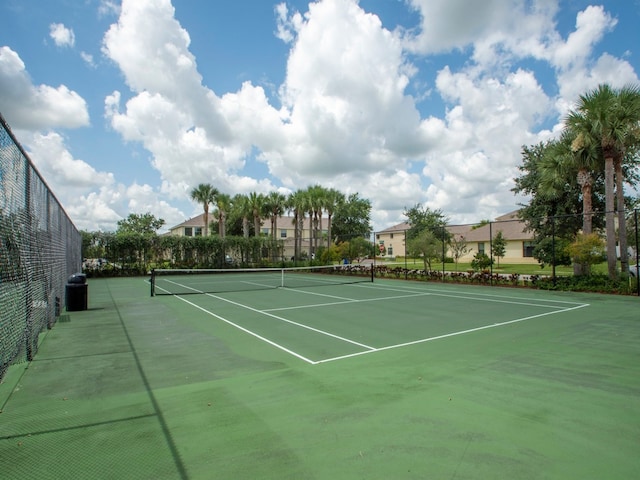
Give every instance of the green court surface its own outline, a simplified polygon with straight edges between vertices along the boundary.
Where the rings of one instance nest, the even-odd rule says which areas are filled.
[[[640,298],[385,280],[361,284],[194,295],[150,297],[147,279],[89,279],[89,311],[64,312],[55,326],[43,336],[34,362],[11,366],[0,387],[0,479],[617,479],[640,478]]]

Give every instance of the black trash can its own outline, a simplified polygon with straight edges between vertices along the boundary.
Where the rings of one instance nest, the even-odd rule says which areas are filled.
[[[66,296],[66,311],[78,311],[87,310],[88,306],[88,286],[86,283],[86,275],[81,273],[77,273],[70,276],[68,279],[65,292]]]

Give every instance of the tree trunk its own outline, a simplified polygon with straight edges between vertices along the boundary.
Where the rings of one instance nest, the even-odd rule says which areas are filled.
[[[299,214],[298,223],[296,229],[297,227],[298,233],[298,248],[297,253],[296,260],[299,260],[302,254],[302,244],[304,232],[304,212],[301,211]]]
[[[260,220],[261,220],[259,215],[254,214],[254,228],[255,230],[254,235],[255,237],[259,237],[260,235]]]
[[[309,213],[309,259],[311,259],[313,252],[313,210],[310,210]]]
[[[616,266],[617,268],[616,239],[615,229],[614,192],[614,164],[613,155],[606,151],[605,160],[605,188],[606,230],[607,240],[606,238],[608,274],[610,279],[615,279],[617,276]]]
[[[208,204],[205,204],[204,207],[204,235],[205,237],[208,236],[208,209]]]
[[[586,235],[591,234],[593,229],[592,224],[593,224],[592,219],[593,210],[592,203],[592,185],[593,181],[591,176],[587,170],[581,170],[578,174],[578,182],[581,187],[581,190],[583,198],[583,233]]]
[[[220,221],[219,230],[220,236],[223,240],[224,239],[226,235],[226,215],[223,211],[220,216],[219,223]]]
[[[242,222],[243,236],[244,238],[248,238],[249,236],[249,218],[245,215],[244,217],[243,215]]]
[[[623,184],[622,161],[622,156],[617,155],[614,164],[615,172],[616,194],[617,202],[619,243],[621,270],[623,278],[628,277],[628,268],[629,264],[628,260],[627,241],[626,221]]]
[[[293,221],[294,229],[294,253],[293,257],[296,261],[298,257],[298,232],[299,234],[298,227],[298,214],[297,210],[294,210],[294,217]]]

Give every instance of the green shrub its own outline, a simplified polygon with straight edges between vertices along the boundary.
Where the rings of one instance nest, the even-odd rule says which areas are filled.
[[[477,252],[476,254],[471,262],[471,266],[474,271],[480,271],[488,269],[493,263],[492,259],[484,253]]]
[[[612,280],[606,275],[602,274],[597,274],[593,275],[569,276],[556,277],[555,280],[549,277],[541,278],[535,282],[535,286],[540,289],[548,290],[569,291],[595,292],[600,293],[625,294],[629,294],[631,290],[628,281]]]

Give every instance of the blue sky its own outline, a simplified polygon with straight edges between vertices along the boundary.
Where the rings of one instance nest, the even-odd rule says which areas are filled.
[[[403,221],[403,210],[418,204],[442,210],[452,223],[472,222],[504,214],[525,200],[511,194],[522,145],[532,145],[558,134],[565,114],[579,95],[605,82],[617,86],[637,82],[640,69],[640,0],[610,0],[598,3],[579,0],[343,0],[293,1],[245,0],[212,2],[208,0],[4,0],[0,5],[0,111],[79,229],[110,231],[128,214],[151,212],[171,226],[200,213],[201,207],[190,200],[188,192],[200,182],[210,183],[228,194],[277,191],[288,193],[317,183],[371,199],[373,228],[379,230]]]

